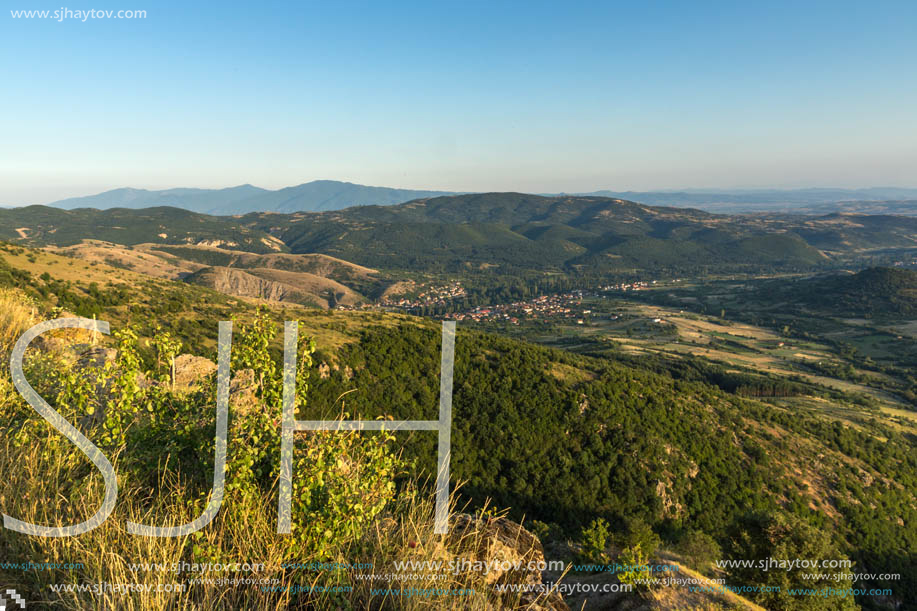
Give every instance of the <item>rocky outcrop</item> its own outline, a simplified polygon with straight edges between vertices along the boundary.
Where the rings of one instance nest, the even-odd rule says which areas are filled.
[[[251,368],[231,372],[230,391],[230,406],[240,414],[248,413],[258,405],[256,393],[258,383],[254,372]],[[208,359],[191,355],[181,355],[175,360],[176,390],[189,389],[217,371],[217,365]]]
[[[192,389],[217,371],[217,364],[206,358],[183,353],[175,358],[175,390],[184,391]],[[241,413],[251,412],[258,404],[257,392],[258,382],[252,368],[231,372],[230,393],[230,405]],[[115,348],[89,346],[84,344],[74,347],[72,359],[76,370],[85,371],[94,383],[98,382],[94,371],[108,363],[114,363],[119,353]],[[139,372],[137,380],[141,388],[164,385],[169,386],[168,382],[161,382]],[[96,392],[99,396],[107,396],[108,386],[97,385]]]
[[[83,345],[79,345],[73,349],[76,354],[76,366],[79,368],[102,367],[108,362],[114,362],[117,357],[118,351],[112,348],[96,346],[92,347]]]
[[[295,301],[296,292],[294,288],[282,283],[262,278],[241,270],[224,267],[209,267],[194,273],[187,278],[187,282],[209,287],[219,292],[235,296],[257,298],[273,301]]]
[[[194,386],[206,378],[217,370],[217,365],[208,359],[187,354],[178,356],[175,360],[175,389],[188,389]]]
[[[225,294],[281,302],[290,302],[327,308],[339,305],[352,305],[363,301],[363,297],[348,287],[334,280],[306,272],[298,272],[268,268],[241,269],[233,267],[209,267],[197,271],[186,278],[187,282],[209,287]]]
[[[455,513],[451,518],[447,547],[455,557],[474,562],[488,563],[489,570],[483,577],[486,587],[498,584],[514,584],[534,586],[533,591],[542,584],[542,571],[536,567],[545,566],[544,551],[538,537],[519,524],[502,517],[481,517]],[[546,594],[535,591],[521,594],[515,593],[510,596],[520,599],[502,601],[505,608],[521,607],[527,609],[549,611],[569,611],[569,607],[556,592]]]
[[[256,395],[257,383],[254,370],[250,369],[244,369],[233,374],[230,386],[230,403],[233,409],[242,415],[249,413],[257,407],[259,402]]]

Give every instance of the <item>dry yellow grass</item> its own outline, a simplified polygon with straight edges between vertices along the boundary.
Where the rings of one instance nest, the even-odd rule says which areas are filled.
[[[128,486],[120,491],[118,507],[101,527],[79,536],[59,539],[28,537],[7,531],[0,534],[0,554],[6,560],[63,564],[80,563],[79,567],[67,570],[0,572],[6,586],[15,588],[39,609],[153,611],[162,609],[191,609],[201,611],[335,608],[405,609],[495,609],[492,594],[476,572],[455,574],[433,570],[412,570],[408,582],[397,579],[394,560],[437,561],[453,557],[442,537],[433,533],[433,504],[428,496],[410,491],[396,499],[394,504],[357,545],[342,548],[328,558],[291,557],[282,535],[276,534],[276,507],[273,495],[248,502],[235,496],[226,500],[218,518],[198,534],[176,538],[148,538],[127,533],[125,523],[184,524],[197,516],[190,497],[177,481],[162,480],[161,490],[146,509],[139,509],[150,492]],[[82,465],[59,454],[43,454],[40,444],[16,445],[11,439],[0,440],[0,470],[10,476],[0,483],[0,496],[6,512],[31,523],[64,525],[88,518],[96,510],[104,492],[99,476],[91,476],[79,487],[79,494],[65,499],[55,492],[80,475]],[[263,564],[258,571],[202,571],[189,573],[170,570],[173,567],[192,562],[191,547],[203,545],[207,550],[207,560],[195,560],[232,565],[234,563]],[[440,590],[473,589],[474,593],[463,597],[442,593],[428,596],[399,596],[371,591],[380,588],[436,588]],[[373,568],[305,572],[281,568],[286,563],[322,562],[328,565],[366,563]],[[346,586],[346,593],[321,593],[297,598],[288,588]],[[53,591],[60,584],[80,585],[100,591]],[[462,546],[475,545],[481,533],[465,533]],[[498,608],[519,608],[519,600],[503,599]],[[359,574],[390,574],[381,580],[360,579]],[[259,580],[260,583],[228,583],[230,580]],[[164,570],[148,570],[143,567],[158,563]],[[225,503],[234,503],[232,511],[226,510]],[[192,578],[206,583],[191,583]]]
[[[207,266],[202,264],[185,261],[172,257],[160,256],[124,246],[93,240],[86,240],[79,244],[66,247],[45,247],[46,252],[64,255],[79,260],[82,267],[88,263],[105,264],[112,261],[135,272],[149,276],[168,279],[178,279],[185,275]]]
[[[46,250],[24,249],[20,252],[16,249],[2,253],[4,258],[12,267],[29,272],[34,276],[39,276],[46,272],[56,279],[86,284],[94,282],[104,285],[110,282],[140,282],[148,278],[140,274],[101,263],[89,262],[74,258],[53,253]]]
[[[8,289],[0,289],[0,356],[7,356],[15,343],[22,334],[37,322],[37,306],[19,290],[6,288]]]
[[[18,589],[31,604],[45,608],[141,611],[157,609],[286,609],[290,598],[286,593],[264,592],[257,587],[188,586],[187,576],[168,570],[145,570],[133,565],[148,563],[170,568],[176,563],[189,560],[190,537],[152,538],[128,534],[125,525],[127,521],[158,524],[166,514],[175,523],[185,523],[194,518],[189,497],[178,483],[162,481],[164,494],[157,496],[149,508],[140,510],[140,501],[145,495],[141,489],[120,489],[120,500],[114,512],[102,526],[80,536],[61,538],[29,537],[6,531],[0,539],[0,549],[7,560],[41,562],[63,565],[78,564],[77,568],[4,574],[5,583]],[[86,478],[77,495],[65,499],[56,491],[67,489],[66,483],[80,477],[82,462],[60,453],[45,454],[40,443],[19,446],[7,438],[0,446],[0,468],[7,476],[0,487],[5,512],[31,523],[65,525],[85,519],[94,513],[103,495],[101,478],[96,475]],[[242,553],[260,552],[266,525],[257,512],[245,507],[240,517],[250,525],[245,533],[237,532],[237,525],[221,519],[207,534],[207,538],[235,542],[235,549],[219,551]],[[53,591],[61,584],[97,586],[99,591]],[[213,572],[194,576],[215,579],[252,576],[248,574]],[[261,562],[279,564],[277,553],[257,556]]]
[[[658,608],[665,611],[766,611],[764,608],[735,593],[722,588],[700,573],[691,569],[683,564],[674,560],[667,560],[668,563],[678,567],[679,577],[695,579],[699,587],[705,587],[716,592],[690,593],[685,593],[683,588],[667,588],[654,590],[651,595]]]
[[[556,362],[551,362],[547,369],[547,373],[564,382],[571,383],[578,383],[596,379],[596,373],[587,370]]]

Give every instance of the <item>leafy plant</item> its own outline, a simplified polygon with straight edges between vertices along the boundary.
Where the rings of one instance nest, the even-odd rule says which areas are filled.
[[[155,350],[157,371],[160,375],[160,379],[163,379],[161,372],[163,364],[168,365],[169,369],[169,377],[172,389],[174,390],[176,373],[175,368],[175,360],[183,346],[181,340],[164,330],[158,325],[155,326],[153,338],[149,341]]]
[[[601,517],[592,521],[589,526],[585,527],[582,531],[581,538],[581,556],[584,562],[588,562],[596,564],[604,564],[608,562],[608,555],[606,551],[609,539],[610,532],[608,522]]]
[[[300,450],[300,456],[294,463],[291,536],[287,540],[287,549],[309,556],[327,557],[332,549],[340,547],[342,542],[357,540],[363,535],[364,530],[394,496],[395,490],[394,478],[400,471],[400,461],[392,450],[393,435],[386,432],[371,434],[348,432],[313,432]]]
[[[648,555],[652,555],[661,543],[661,539],[643,519],[638,517],[634,517],[626,520],[624,532],[618,536],[620,546],[624,548],[631,548],[638,547]]]
[[[648,582],[651,578],[651,573],[649,565],[649,556],[641,547],[639,543],[624,549],[619,556],[617,563],[623,566],[625,569],[617,574],[619,581],[624,584],[633,586],[634,590],[643,591],[649,590],[652,585]]]

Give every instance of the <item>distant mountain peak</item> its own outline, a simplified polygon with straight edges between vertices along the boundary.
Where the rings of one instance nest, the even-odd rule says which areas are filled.
[[[151,190],[126,187],[111,190],[91,196],[71,198],[51,203],[49,206],[67,209],[86,208],[104,209],[121,208],[135,209],[162,206],[170,206],[195,212],[216,215],[232,215],[256,212],[279,212],[283,213],[329,211],[355,206],[396,204],[419,198],[453,194],[449,192],[429,191],[367,186],[348,182],[329,180],[315,180],[294,186],[273,190],[265,189],[248,184],[219,189],[177,188],[162,190]]]

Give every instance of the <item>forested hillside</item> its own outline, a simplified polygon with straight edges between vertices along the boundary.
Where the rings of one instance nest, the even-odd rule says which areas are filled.
[[[917,222],[914,218],[832,214],[824,217],[718,215],[687,208],[655,207],[616,198],[571,196],[546,197],[516,193],[488,193],[423,199],[396,206],[371,206],[290,219],[281,224],[271,215],[250,215],[244,220],[254,219],[253,226],[278,236],[295,252],[324,252],[377,267],[469,271],[477,265],[493,265],[505,269],[525,269],[605,272],[627,270],[679,271],[686,273],[712,267],[720,271],[809,268],[829,263],[832,256],[875,248],[913,248]]]
[[[169,207],[148,208],[139,210],[119,209],[106,210],[84,209],[70,211],[42,206],[30,206],[0,211],[0,239],[21,241],[28,244],[41,245],[70,246],[86,240],[98,240],[129,246],[150,242],[165,244],[198,244],[228,247],[255,253],[268,253],[286,250],[282,243],[264,233],[241,225],[233,217],[215,217]]]
[[[699,528],[727,546],[730,534],[749,517],[791,513],[819,529],[824,537],[864,566],[909,575],[899,586],[917,597],[917,565],[911,551],[917,547],[917,444],[912,436],[879,426],[871,431],[856,430],[831,420],[726,393],[710,383],[680,380],[641,368],[637,359],[624,363],[583,357],[488,335],[460,332],[456,357],[453,441],[453,477],[468,482],[463,492],[478,502],[489,497],[514,512],[554,524],[561,531],[572,532],[595,517],[604,517],[619,528],[635,517],[646,521],[669,542],[677,542],[687,529]],[[435,330],[400,327],[367,330],[358,344],[350,344],[338,353],[318,355],[334,365],[326,378],[316,381],[313,414],[328,417],[341,405],[334,400],[346,391],[346,410],[355,416],[430,419],[436,416],[438,351]],[[435,455],[435,436],[415,432],[407,448],[430,469]]]
[[[907,318],[917,316],[917,271],[891,268],[870,268],[853,274],[841,274],[803,280],[784,287],[782,291],[767,290],[762,291],[770,300],[781,299],[802,304],[822,313],[829,312],[837,316],[863,317],[886,316]]]
[[[728,216],[681,208],[654,207],[614,198],[561,196],[547,197],[514,193],[487,193],[422,199],[395,206],[360,206],[332,212],[283,214],[255,213],[240,217],[213,217],[171,208],[93,210],[83,209],[67,211],[37,206],[0,211],[0,238],[38,246],[68,246],[92,239],[124,245],[214,246],[253,253],[290,252],[301,254],[321,253],[385,271],[483,275],[510,278],[523,274],[557,274],[598,277],[616,273],[672,274],[801,271],[837,266],[855,258],[917,248],[917,218],[834,214],[826,216]]]

